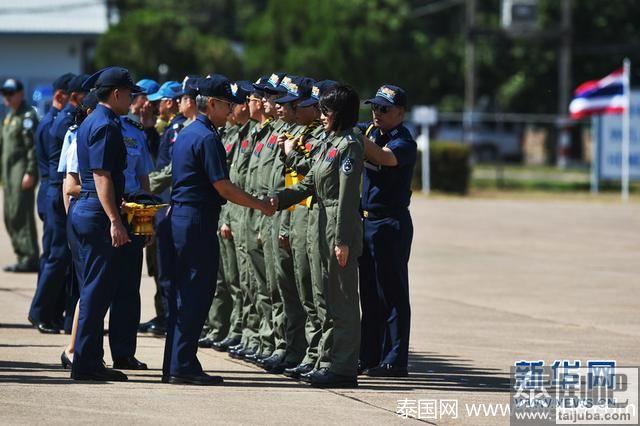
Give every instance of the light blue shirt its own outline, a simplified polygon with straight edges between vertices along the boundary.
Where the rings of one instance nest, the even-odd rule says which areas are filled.
[[[60,173],[78,173],[78,165],[77,152],[75,148],[77,133],[77,126],[73,125],[67,131],[64,137],[57,172]],[[69,151],[72,144],[74,147],[71,154]]]
[[[136,124],[132,123],[128,117],[124,116],[120,118],[123,138],[127,151],[127,166],[124,171],[125,181],[125,194],[137,193],[141,188],[139,177],[147,176],[154,168],[152,158],[148,148],[147,138],[143,130],[136,126]]]

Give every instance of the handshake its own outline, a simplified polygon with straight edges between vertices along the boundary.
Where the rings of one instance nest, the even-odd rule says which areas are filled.
[[[258,200],[259,205],[258,209],[267,216],[273,216],[278,209],[278,199],[276,195],[271,197],[266,197]]]

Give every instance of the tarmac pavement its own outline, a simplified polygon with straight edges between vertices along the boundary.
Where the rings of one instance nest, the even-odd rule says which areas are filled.
[[[128,372],[130,382],[93,384],[72,382],[58,360],[69,336],[40,334],[27,322],[27,312],[35,286],[36,274],[0,274],[0,424],[66,423],[141,423],[170,424],[181,423],[404,424],[418,421],[436,424],[509,424],[509,415],[469,415],[466,410],[509,402],[509,368],[518,360],[569,360],[612,359],[620,366],[640,366],[640,203],[625,204],[614,201],[498,199],[431,197],[414,196],[412,209],[415,231],[410,268],[412,315],[410,377],[401,379],[378,379],[361,377],[358,390],[319,390],[279,375],[268,374],[255,367],[209,349],[199,349],[199,357],[207,372],[225,376],[224,387],[194,387],[160,384],[164,339],[143,335],[139,336],[137,358],[149,364],[149,372]],[[153,317],[153,280],[144,274],[142,286],[142,321]],[[15,262],[5,228],[0,226],[0,265]],[[428,410],[433,403],[440,407],[443,402],[457,402],[457,413]],[[401,406],[414,406],[413,418],[404,419],[395,414]],[[105,337],[106,362],[110,364],[108,342]]]

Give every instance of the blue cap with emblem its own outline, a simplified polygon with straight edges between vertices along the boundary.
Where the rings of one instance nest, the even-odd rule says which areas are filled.
[[[401,88],[397,86],[385,84],[386,85],[381,86],[376,93],[374,98],[369,99],[364,102],[366,104],[373,104],[385,106],[394,106],[405,107],[407,104],[407,99],[406,92]]]
[[[0,92],[4,95],[8,94],[12,94],[16,92],[22,91],[24,86],[23,85],[21,81],[13,78],[8,78],[3,84],[1,88],[0,86]]]
[[[234,103],[243,103],[243,101],[232,93],[231,84],[227,77],[217,74],[213,74],[206,78],[202,78],[197,81],[197,85],[198,95],[203,96],[219,98]]]
[[[232,93],[232,95],[236,97],[240,102],[235,102],[240,104],[247,102],[247,99],[254,90],[253,84],[246,80],[241,80],[235,82],[230,85]]]
[[[173,81],[167,81],[161,85],[159,89],[155,93],[148,95],[147,99],[152,102],[157,101],[164,99],[174,99],[180,96],[181,86],[179,82]]]
[[[275,100],[276,103],[282,104],[308,98],[311,96],[313,86],[316,82],[312,79],[307,77],[288,76],[283,79],[282,86],[287,89],[287,94],[284,96]]]
[[[150,95],[154,93],[155,93],[159,90],[160,86],[155,80],[151,79],[141,79],[135,84],[141,88],[142,88],[142,92],[139,94]]]
[[[69,91],[69,83],[75,76],[75,74],[71,73],[65,73],[54,80],[52,84],[53,90],[54,92],[58,90],[61,90],[66,92]]]
[[[133,81],[129,72],[126,68],[111,66],[98,71],[85,80],[83,84],[83,89],[88,91],[92,88],[125,88],[130,89],[132,93],[138,93],[142,91],[142,88],[136,85]]]
[[[182,82],[181,89],[179,92],[179,96],[188,95],[186,96],[194,97],[198,95],[197,88],[197,82],[200,76],[194,75],[189,75],[184,78]]]
[[[277,94],[286,92],[286,88],[280,87],[281,80],[285,77],[286,73],[278,72],[270,75],[261,77],[253,84],[254,88],[267,93],[272,94]]]
[[[318,104],[321,95],[331,88],[338,84],[338,82],[333,80],[323,80],[314,84],[311,90],[311,93],[309,98],[302,101],[298,104],[298,107],[303,108]]]
[[[87,92],[90,91],[83,87],[83,84],[86,79],[90,77],[89,75],[85,74],[81,74],[76,76],[75,76],[69,80],[68,85],[68,92]]]

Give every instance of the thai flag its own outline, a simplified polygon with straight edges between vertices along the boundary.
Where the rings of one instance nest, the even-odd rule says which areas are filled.
[[[626,99],[624,85],[625,80],[624,69],[620,68],[600,80],[589,81],[582,84],[575,90],[575,96],[570,104],[569,108],[572,119],[580,119],[591,115],[600,114],[621,114],[625,111]]]

